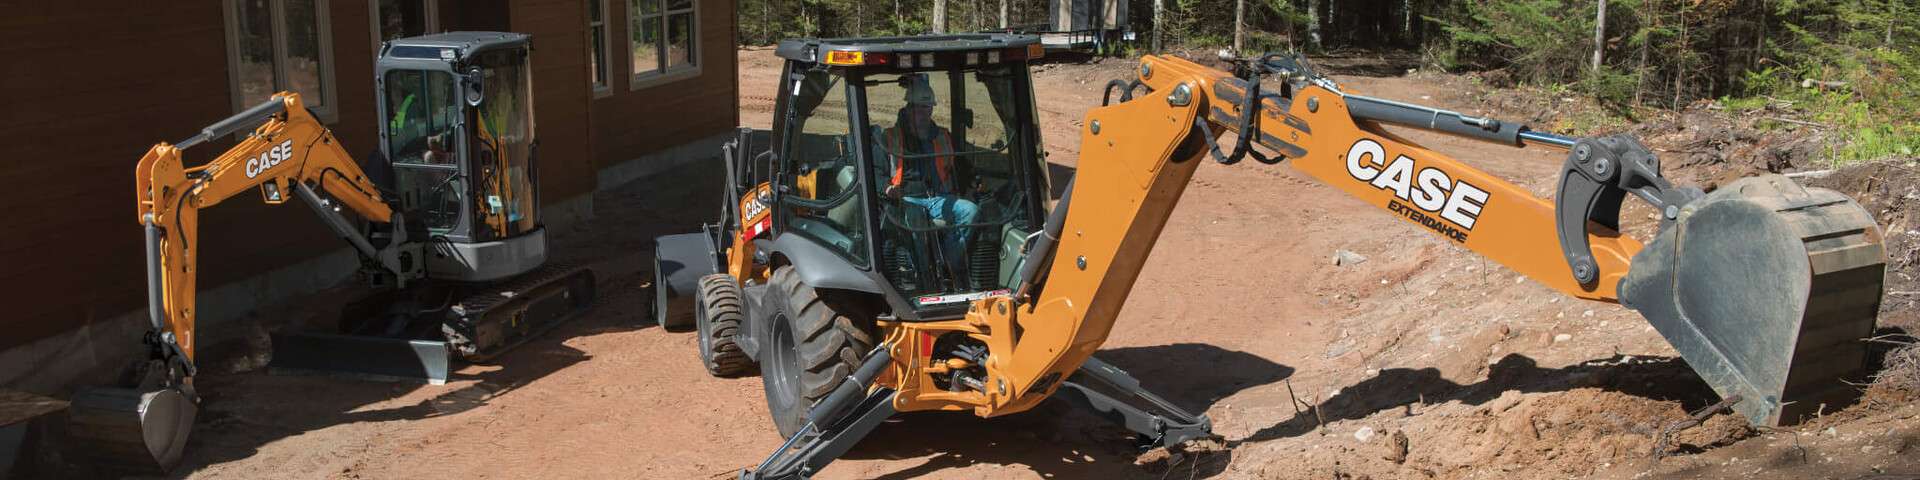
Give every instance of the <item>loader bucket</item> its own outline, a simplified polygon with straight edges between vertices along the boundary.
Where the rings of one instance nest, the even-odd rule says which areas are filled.
[[[84,446],[80,454],[95,461],[97,465],[111,471],[146,474],[167,472],[179,463],[196,416],[197,407],[188,395],[174,388],[91,388],[79,391],[72,398],[69,408],[69,432],[78,445]]]
[[[1678,218],[1632,259],[1631,270],[1620,283],[1621,303],[1640,312],[1673,345],[1692,368],[1723,398],[1741,397],[1733,408],[1757,425],[1774,426],[1798,423],[1821,411],[1835,411],[1858,398],[1858,391],[1844,381],[1864,377],[1866,349],[1863,339],[1871,334],[1881,299],[1884,259],[1879,228],[1863,207],[1835,191],[1800,186],[1782,175],[1767,175],[1739,180],[1684,206]]]

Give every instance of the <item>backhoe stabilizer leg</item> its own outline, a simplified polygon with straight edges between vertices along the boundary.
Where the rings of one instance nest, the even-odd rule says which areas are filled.
[[[1139,434],[1156,446],[1172,448],[1187,441],[1213,437],[1210,420],[1206,415],[1191,413],[1142,388],[1139,381],[1126,372],[1103,361],[1090,357],[1073,376],[1063,382],[1056,394]]]
[[[821,470],[845,453],[885,420],[897,413],[893,406],[897,391],[880,387],[846,413],[843,420],[823,429],[810,422],[764,461],[756,469],[742,471],[739,478],[743,480],[790,479],[804,479]]]

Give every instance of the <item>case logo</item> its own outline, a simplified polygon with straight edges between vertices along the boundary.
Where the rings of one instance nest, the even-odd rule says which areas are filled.
[[[1489,199],[1489,192],[1464,181],[1457,181],[1444,171],[1433,167],[1416,168],[1415,160],[1400,154],[1388,162],[1383,145],[1371,139],[1360,139],[1350,148],[1345,157],[1347,170],[1352,177],[1379,189],[1391,191],[1399,201],[1389,201],[1388,210],[1429,228],[1455,241],[1464,242]]]
[[[249,158],[245,163],[244,172],[249,179],[255,178],[267,170],[280,164],[291,158],[292,151],[290,139],[253,158]]]

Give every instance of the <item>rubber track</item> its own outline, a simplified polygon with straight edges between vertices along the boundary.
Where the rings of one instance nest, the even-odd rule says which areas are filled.
[[[545,322],[523,335],[519,335],[500,345],[488,346],[476,345],[472,336],[478,322],[462,321],[469,318],[482,318],[482,322],[503,320],[486,319],[488,313],[512,302],[526,301],[533,296],[517,294],[558,283],[563,283],[582,275],[591,275],[591,270],[585,267],[562,263],[550,263],[504,283],[490,286],[461,300],[456,305],[465,311],[467,315],[451,317],[443,327],[443,331],[453,352],[468,362],[482,362],[516,347],[589,309],[599,299],[591,298],[584,302],[575,300],[577,306],[562,316]],[[516,292],[513,296],[502,295],[502,292]]]

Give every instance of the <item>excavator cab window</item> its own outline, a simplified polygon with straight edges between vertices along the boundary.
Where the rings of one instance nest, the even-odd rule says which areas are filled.
[[[864,92],[866,146],[874,174],[870,180],[880,219],[880,245],[884,274],[895,288],[922,308],[963,304],[967,294],[1008,289],[1019,255],[1006,252],[1010,237],[1014,247],[1032,230],[1044,190],[1037,187],[1041,175],[1032,133],[1032,99],[1025,67],[1022,62],[906,72],[878,71],[864,75],[859,83]]]
[[[396,189],[401,192],[403,204],[431,230],[442,233],[458,227],[467,187],[460,173],[456,141],[459,137],[457,122],[461,111],[454,78],[449,72],[424,70],[392,70],[385,77],[387,109],[389,113],[387,135],[389,158],[393,165]]]
[[[483,241],[520,235],[536,227],[535,179],[531,165],[534,146],[534,132],[530,69],[526,63],[527,49],[490,50],[477,56],[484,101],[470,110],[472,115],[467,142],[475,180],[474,207],[481,221],[477,239]]]

